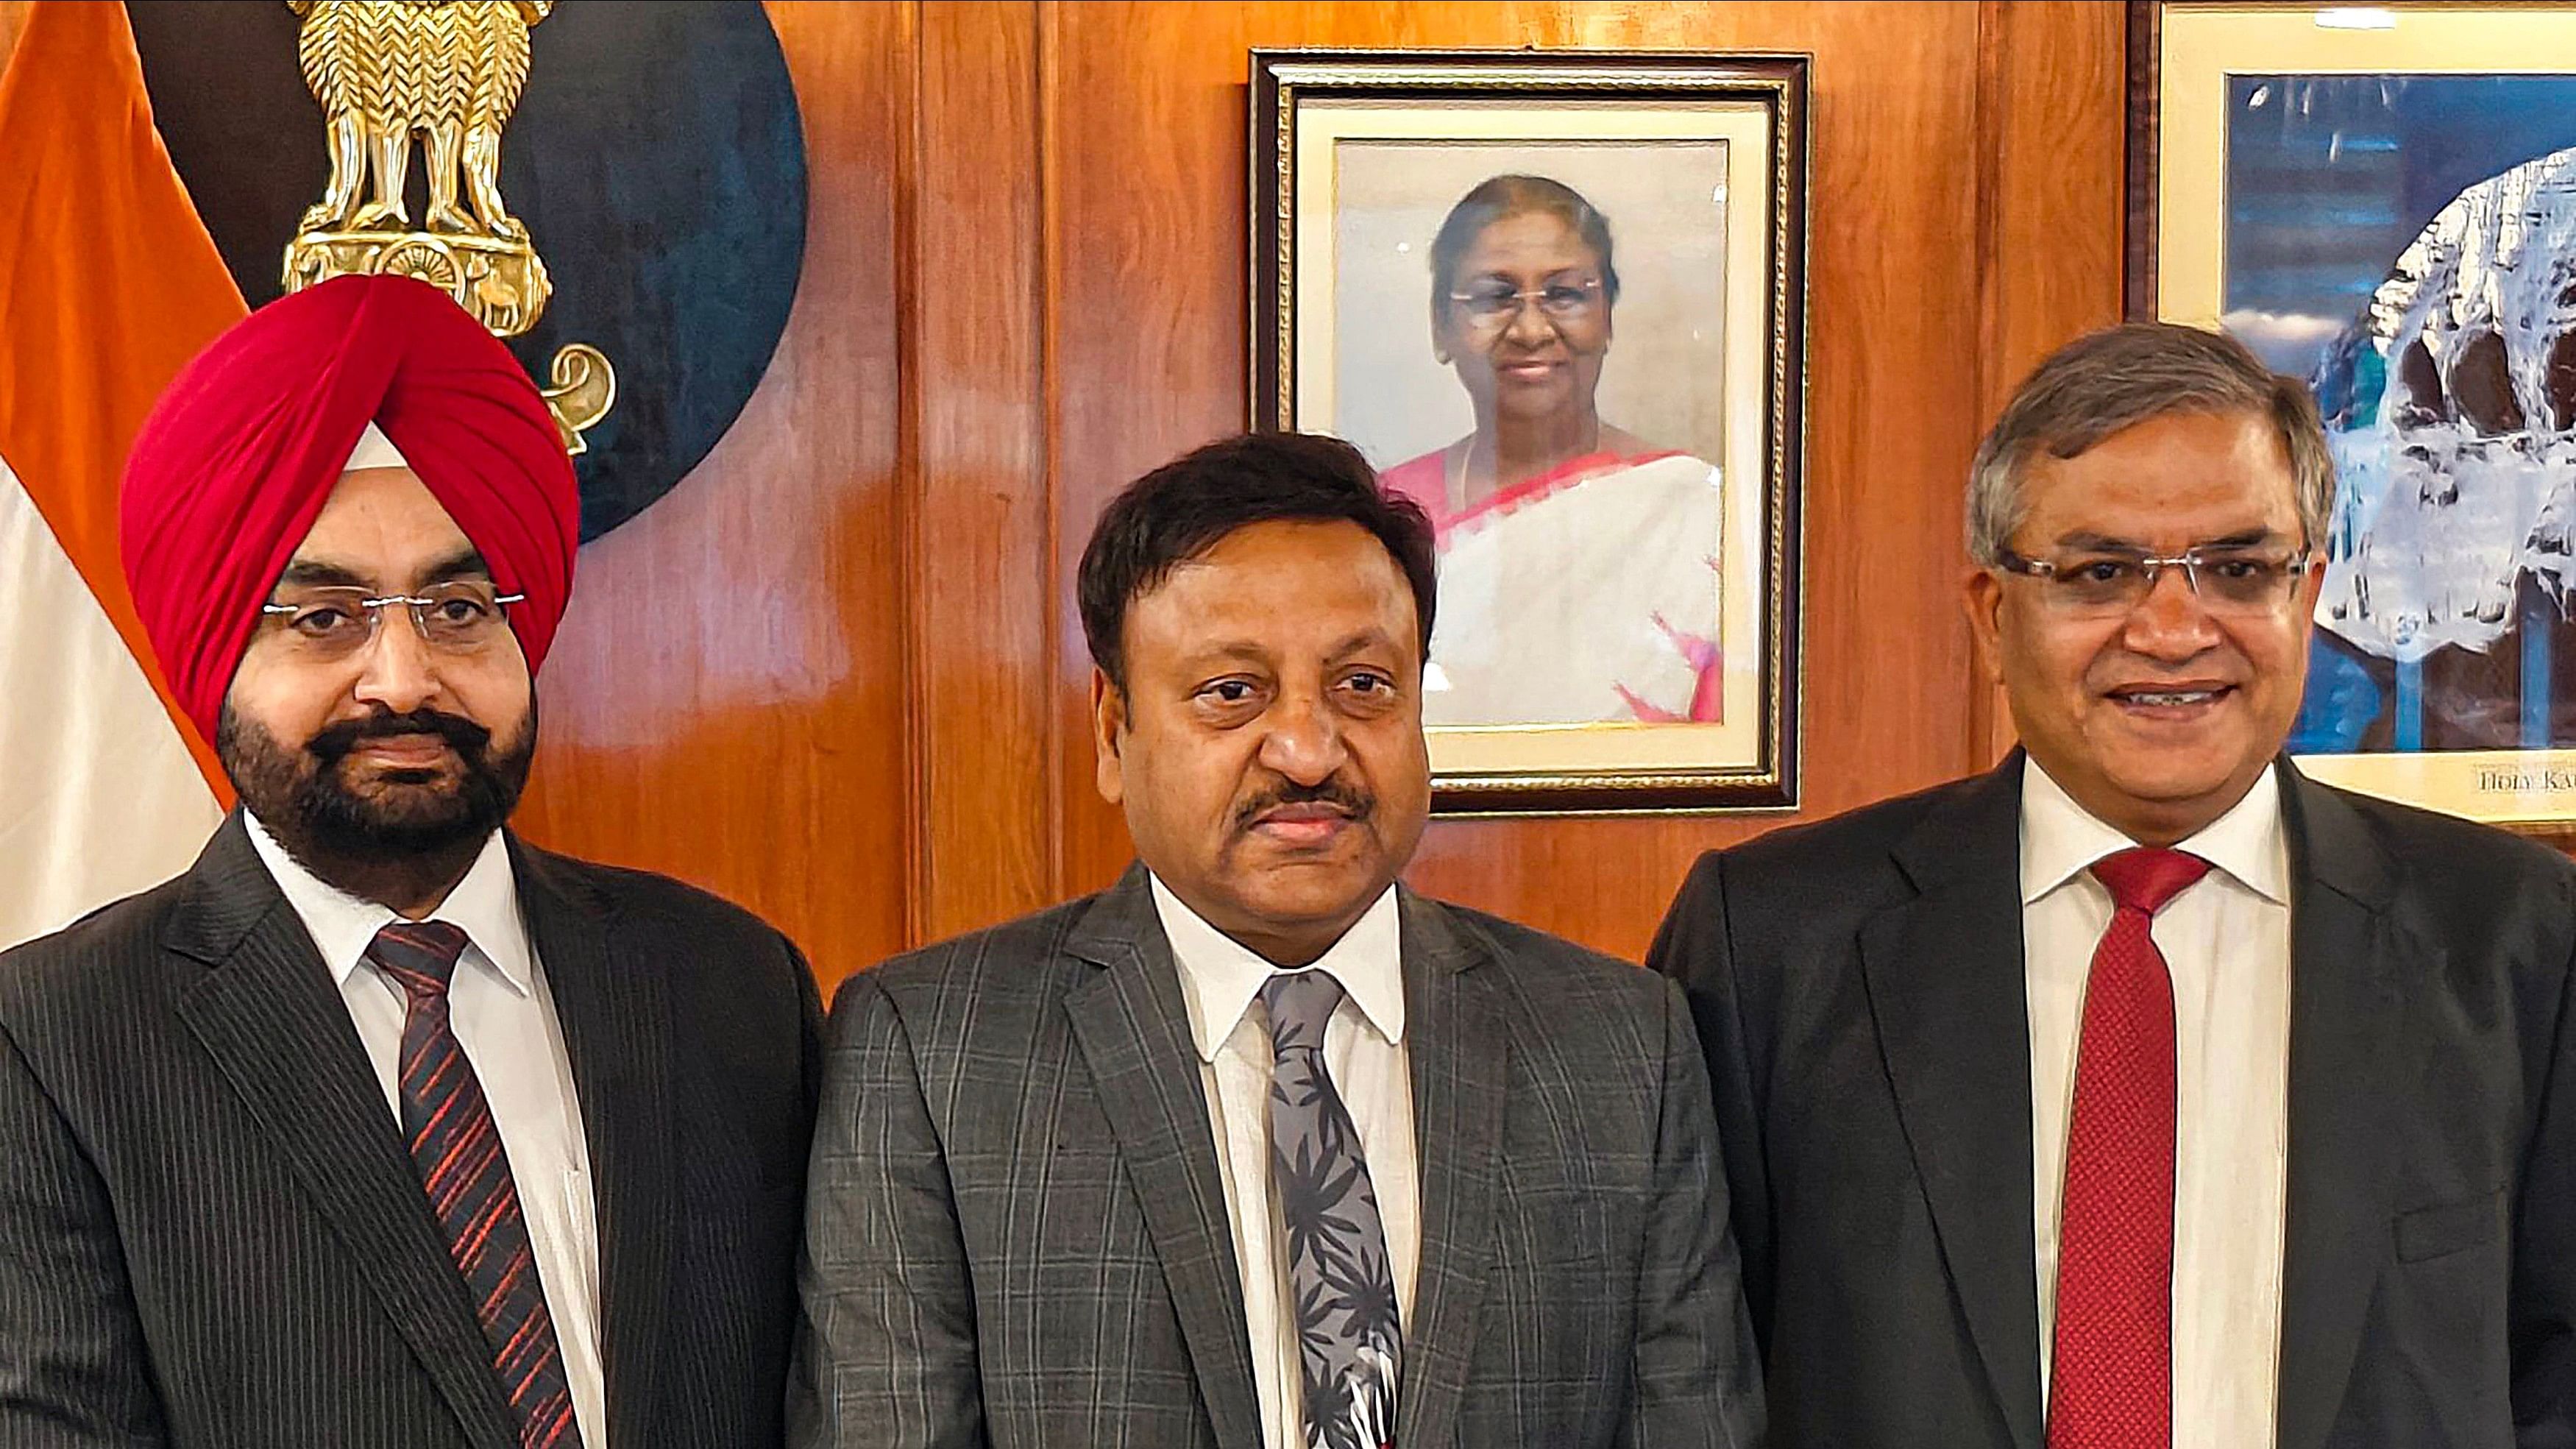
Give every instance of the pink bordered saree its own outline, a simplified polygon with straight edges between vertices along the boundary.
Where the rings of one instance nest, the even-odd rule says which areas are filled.
[[[1719,468],[1684,452],[1625,456],[1595,453],[1496,493],[1455,514],[1445,514],[1442,458],[1432,453],[1384,473],[1385,485],[1424,504],[1438,529],[1440,584],[1436,628],[1425,686],[1425,723],[1433,726],[1719,721],[1722,717],[1718,555],[1724,520]]]

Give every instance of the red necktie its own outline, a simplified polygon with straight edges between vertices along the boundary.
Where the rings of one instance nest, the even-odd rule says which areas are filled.
[[[2172,981],[2149,932],[2153,913],[2210,869],[2205,860],[2168,849],[2137,848],[2106,857],[2090,869],[2114,897],[2115,913],[2094,954],[2083,1006],[2063,1192],[2048,1449],[2166,1449],[2172,1443],[2172,1282],[2176,1116],[2176,1045]]]
[[[448,990],[467,935],[450,923],[397,921],[384,926],[364,953],[409,999],[399,1063],[402,1122],[426,1193],[473,1299],[507,1398],[519,1423],[522,1449],[578,1449],[581,1442],[559,1348],[511,1173],[487,1100],[450,1024]]]

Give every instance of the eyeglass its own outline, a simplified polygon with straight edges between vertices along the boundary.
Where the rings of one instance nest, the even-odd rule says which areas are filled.
[[[2000,568],[2045,581],[2048,604],[2070,614],[2093,616],[2124,615],[2147,600],[2163,570],[2178,567],[2204,608],[2214,614],[2243,615],[2266,612],[2280,604],[2292,581],[2314,568],[2316,556],[2304,545],[2293,551],[2224,547],[2193,547],[2171,558],[2128,554],[2095,554],[2048,560],[2032,559],[2007,550],[1998,557]]]
[[[468,652],[494,640],[504,622],[503,606],[525,601],[525,594],[499,594],[489,583],[458,581],[430,586],[420,594],[371,596],[366,590],[352,587],[326,587],[286,590],[262,606],[262,616],[283,620],[283,634],[305,651],[330,659],[352,654],[374,640],[387,606],[405,605],[418,637],[433,650]]]
[[[1498,330],[1516,317],[1525,303],[1535,302],[1543,316],[1552,322],[1571,322],[1587,318],[1596,307],[1602,283],[1595,278],[1577,282],[1556,282],[1537,289],[1517,290],[1501,284],[1449,293],[1450,300],[1465,312],[1470,322],[1480,330]]]

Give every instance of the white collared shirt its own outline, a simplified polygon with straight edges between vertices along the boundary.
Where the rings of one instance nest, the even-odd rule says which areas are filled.
[[[1212,927],[1153,877],[1152,896],[1177,965],[1192,1038],[1197,1049],[1234,1243],[1265,1449],[1305,1449],[1299,1345],[1276,1195],[1271,1182],[1268,1105],[1274,1062],[1267,1011],[1258,994],[1278,968]],[[1409,1334],[1420,1241],[1418,1174],[1409,1065],[1403,1044],[1404,1008],[1398,899],[1393,886],[1310,968],[1332,974],[1346,993],[1326,1025],[1324,1056],[1327,1071],[1357,1131],[1381,1217],[1400,1316]]]
[[[449,990],[451,1026],[484,1091],[510,1167],[562,1356],[582,1442],[591,1449],[606,1446],[604,1380],[600,1352],[596,1218],[580,1107],[551,994],[524,921],[506,842],[496,830],[465,876],[428,918],[459,927],[470,938]],[[368,945],[397,912],[346,894],[309,873],[245,810],[252,845],[307,930],[337,986],[396,1123],[400,1120],[398,1061],[408,1002],[402,990],[363,958]]]
[[[2175,847],[2215,867],[2155,915],[2150,934],[2167,963],[2176,1006],[2177,1100],[2172,1392],[2174,1449],[2270,1449],[2275,1443],[2286,1173],[2288,1040],[2291,987],[2289,868],[2276,769],[2268,769],[2230,811]],[[2022,788],[2020,864],[2033,1097],[2034,1194],[2043,1404],[2048,1390],[2054,1327],[2063,1182],[2083,1001],[2092,955],[2114,912],[2110,894],[2087,868],[2136,842],[2086,812],[2033,761],[2026,761]]]

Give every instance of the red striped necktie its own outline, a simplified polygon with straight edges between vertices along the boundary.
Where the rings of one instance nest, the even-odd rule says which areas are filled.
[[[447,992],[467,935],[451,923],[396,921],[381,928],[365,953],[368,960],[406,993],[408,1005],[399,1058],[401,1122],[432,1209],[475,1304],[501,1383],[520,1426],[521,1449],[578,1449],[581,1443],[559,1347],[510,1169],[488,1102],[451,1026]]]
[[[2149,931],[2154,913],[2210,869],[2208,861],[2169,849],[2137,848],[2106,857],[2090,869],[2112,894],[2116,911],[2094,954],[2083,1004],[2062,1206],[2047,1449],[2164,1449],[2172,1444],[2172,1282],[2177,1091],[2174,1000],[2168,968]]]

